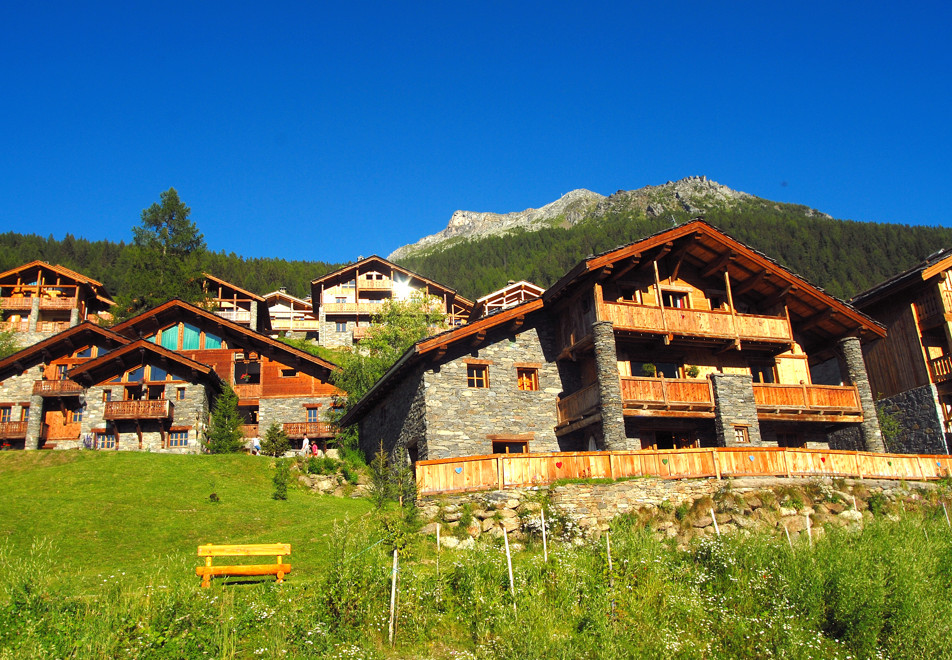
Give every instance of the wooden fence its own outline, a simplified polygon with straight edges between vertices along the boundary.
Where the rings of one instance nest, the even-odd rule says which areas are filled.
[[[952,455],[920,455],[771,447],[743,448],[732,447],[668,450],[504,454],[421,461],[416,462],[417,491],[423,495],[439,493],[543,485],[562,479],[615,479],[629,477],[685,478],[763,476],[808,477],[840,477],[921,480],[936,479],[952,475]]]

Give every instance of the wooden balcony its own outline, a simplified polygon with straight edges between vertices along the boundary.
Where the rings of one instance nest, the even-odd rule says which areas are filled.
[[[79,302],[73,298],[50,298],[40,297],[39,309],[44,310],[69,310],[79,307]]]
[[[28,310],[32,309],[33,299],[32,297],[17,296],[15,297],[4,297],[0,298],[0,307],[4,310]]]
[[[597,409],[600,403],[600,397],[597,384],[592,384],[578,391],[560,398],[557,403],[559,424],[561,425],[570,423],[581,418]]]
[[[38,321],[36,325],[36,331],[45,333],[50,332],[54,333],[63,331],[70,327],[70,323],[66,321]]]
[[[169,419],[172,415],[172,406],[169,400],[134,400],[132,401],[110,401],[105,403],[103,417],[107,420],[131,420],[154,419]]]
[[[76,396],[83,392],[82,386],[75,382],[70,380],[39,380],[34,382],[33,389],[33,394],[45,397]]]
[[[29,321],[5,321],[0,323],[0,331],[7,332],[29,332]]]
[[[242,432],[244,438],[251,438],[258,437],[259,431],[259,424],[246,424],[242,426]]]
[[[946,321],[952,319],[952,292],[938,287],[934,290],[927,292],[914,301],[914,305],[919,324],[921,328],[933,327]]]
[[[28,421],[8,421],[6,422],[0,422],[0,439],[23,439],[26,437]]]
[[[615,329],[644,333],[702,339],[718,339],[789,344],[793,342],[792,330],[786,317],[745,314],[734,314],[724,311],[714,311],[694,309],[664,308],[624,302],[603,302],[600,307],[600,317],[613,323]]]
[[[296,330],[300,331],[317,330],[321,329],[319,320],[309,318],[305,319],[298,319],[276,318],[272,317],[271,322],[272,331],[291,331]]]
[[[941,356],[941,357],[930,360],[929,365],[930,371],[934,383],[943,382],[952,379],[952,356]]]
[[[228,320],[238,323],[250,323],[251,319],[251,312],[247,310],[223,309],[214,310],[214,313],[219,316]]]
[[[240,400],[249,399],[257,399],[261,397],[263,390],[261,383],[249,384],[244,384],[238,383],[234,385],[234,391]]]
[[[383,308],[381,303],[367,303],[363,302],[359,303],[338,303],[324,303],[323,307],[326,314],[366,314],[368,315],[379,314]]]
[[[289,438],[302,439],[306,434],[308,438],[333,438],[337,433],[339,429],[335,425],[328,422],[294,422],[283,424],[283,428],[286,434]]]
[[[393,286],[392,281],[388,279],[380,280],[373,280],[357,279],[357,288],[361,290],[391,290]]]
[[[862,421],[862,411],[856,386],[840,386],[797,384],[769,384],[755,383],[753,386],[755,402],[759,417],[767,419],[777,419],[793,421]]]
[[[711,381],[707,379],[678,379],[635,377],[621,377],[621,389],[624,408],[632,414],[655,414],[662,416],[667,414],[680,415],[687,414],[693,416],[710,416],[714,409],[714,399]]]

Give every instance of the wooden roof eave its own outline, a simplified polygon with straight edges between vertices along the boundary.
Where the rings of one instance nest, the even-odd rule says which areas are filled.
[[[84,322],[16,352],[0,361],[0,381],[23,371],[16,364],[33,366],[39,361],[45,361],[48,356],[53,353],[59,354],[61,350],[53,350],[65,342],[69,342],[66,346],[70,353],[74,351],[80,344],[72,340],[78,336],[90,333],[103,337],[103,344],[117,346],[127,343],[128,339],[108,329],[102,328],[88,321]]]
[[[264,297],[244,289],[222,279],[214,276],[208,273],[203,273],[203,277],[212,281],[220,285],[222,285],[244,295],[257,302],[265,302]]]
[[[193,377],[197,375],[220,388],[223,383],[212,367],[186,357],[180,354],[143,339],[140,339],[125,346],[118,350],[76,366],[67,373],[70,378],[79,382],[85,382],[86,387],[104,380],[102,373],[112,377],[137,364],[152,363],[144,357],[146,353],[153,355],[156,361],[162,363],[167,371],[176,370],[167,368],[168,363],[178,364],[180,369],[185,370]]]

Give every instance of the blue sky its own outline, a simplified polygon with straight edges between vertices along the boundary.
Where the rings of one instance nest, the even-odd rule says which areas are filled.
[[[140,212],[172,185],[179,191],[211,248],[246,255],[337,261],[389,251],[444,228],[454,210],[508,212],[542,205],[577,187],[605,194],[702,174],[730,187],[774,200],[806,204],[843,219],[946,225],[952,166],[952,52],[948,37],[952,9],[941,3],[567,3],[425,2],[405,3],[271,3],[4,3],[0,11],[0,149],[0,230],[129,241]]]

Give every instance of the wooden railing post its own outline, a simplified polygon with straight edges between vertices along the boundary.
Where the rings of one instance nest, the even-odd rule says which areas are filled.
[[[719,461],[719,453],[716,447],[712,449],[712,454],[713,462],[715,470],[716,478],[720,481],[722,477]]]

